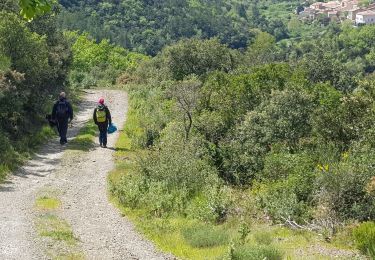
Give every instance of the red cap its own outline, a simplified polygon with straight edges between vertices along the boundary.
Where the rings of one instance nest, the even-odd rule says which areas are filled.
[[[100,98],[99,100],[99,104],[104,104],[104,98]]]

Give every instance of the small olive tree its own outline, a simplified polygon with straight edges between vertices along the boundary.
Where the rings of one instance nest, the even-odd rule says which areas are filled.
[[[172,86],[169,91],[171,98],[175,99],[177,103],[178,110],[182,112],[183,116],[183,120],[185,132],[185,139],[188,140],[193,124],[193,114],[196,107],[200,99],[200,89],[202,85],[200,81],[193,77],[186,80],[177,83]]]

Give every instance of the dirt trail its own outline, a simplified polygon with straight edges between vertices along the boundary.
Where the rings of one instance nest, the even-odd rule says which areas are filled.
[[[87,259],[167,259],[172,258],[158,252],[150,242],[142,238],[134,229],[133,225],[125,218],[108,201],[106,179],[107,173],[114,168],[113,148],[119,132],[108,137],[108,149],[96,147],[88,152],[79,153],[78,157],[63,157],[65,149],[60,146],[57,138],[42,148],[31,161],[0,186],[0,259],[48,259],[40,247],[36,232],[33,227],[33,207],[38,192],[47,186],[59,190],[62,207],[60,215],[71,225],[75,235],[79,240]],[[106,91],[91,91],[82,102],[80,112],[75,118],[74,127],[69,130],[70,140],[76,135],[81,127],[91,118],[93,109],[99,97],[103,95],[111,111],[113,120],[118,126],[122,126],[126,119],[127,105],[127,97],[125,92],[105,90]]]

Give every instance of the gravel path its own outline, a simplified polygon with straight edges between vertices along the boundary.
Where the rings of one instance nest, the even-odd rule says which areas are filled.
[[[156,250],[152,244],[137,233],[132,225],[126,218],[122,217],[119,211],[108,202],[106,174],[114,168],[113,148],[119,132],[108,137],[108,149],[96,147],[88,152],[77,153],[79,156],[64,156],[64,149],[59,144],[57,138],[42,148],[40,152],[25,166],[17,172],[6,182],[0,186],[0,259],[46,259],[33,227],[33,206],[38,192],[47,187],[59,190],[62,207],[59,214],[71,225],[74,233],[78,239],[87,259],[172,259],[173,257],[164,255]],[[105,90],[106,91],[93,91],[87,95],[85,100],[81,105],[81,111],[74,120],[74,127],[69,130],[70,139],[77,134],[80,128],[91,118],[93,109],[99,97],[103,96],[111,111],[113,120],[118,126],[122,126],[126,119],[127,105],[127,97],[125,92]]]

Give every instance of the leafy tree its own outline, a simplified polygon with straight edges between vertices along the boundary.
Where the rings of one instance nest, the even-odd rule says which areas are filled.
[[[19,0],[19,4],[21,9],[21,15],[25,18],[29,20],[31,20],[36,16],[44,14],[50,11],[52,6],[54,2],[51,0]]]
[[[271,150],[272,144],[282,142],[292,151],[296,149],[300,139],[309,136],[311,132],[309,116],[312,110],[312,100],[310,96],[299,91],[287,89],[283,91],[274,91],[271,95],[270,99],[265,101],[258,107],[247,114],[244,121],[235,128],[233,134],[232,132],[222,144],[225,158],[224,163],[225,174],[229,174],[228,179],[241,184],[245,184],[252,180],[257,172],[261,171],[263,167],[263,162],[265,154]]]
[[[229,49],[224,45],[219,43],[218,39],[214,39],[202,41],[195,39],[188,40],[182,41],[174,45],[165,48],[161,54],[164,66],[168,69],[172,79],[177,80],[181,80],[185,77],[191,75],[203,76],[210,72],[218,70],[219,71],[230,71],[234,66],[233,57]]]
[[[276,43],[275,37],[267,33],[263,32],[258,32],[254,41],[248,48],[246,54],[247,65],[248,64],[253,66],[256,65],[266,64],[274,61],[277,59],[276,54],[276,47],[275,43]]]

